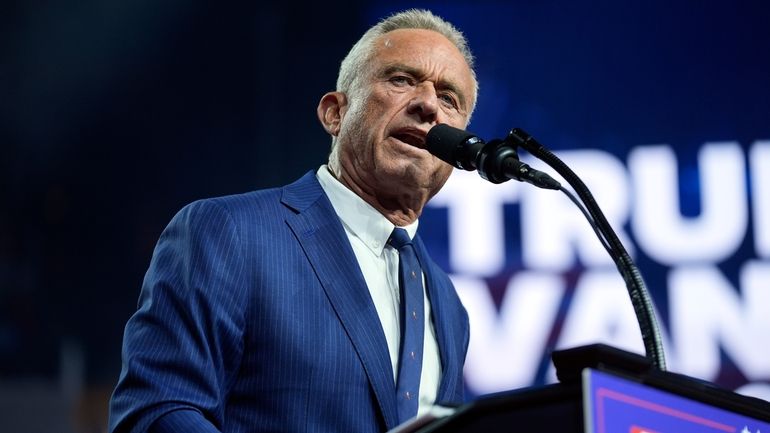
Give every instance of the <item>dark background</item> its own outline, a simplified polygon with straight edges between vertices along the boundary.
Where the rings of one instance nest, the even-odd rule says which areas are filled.
[[[0,394],[6,403],[0,411],[0,431],[35,431],[32,426],[58,425],[39,421],[40,411],[52,418],[75,412],[76,420],[53,431],[97,431],[109,390],[118,378],[123,325],[135,308],[139,289],[156,240],[166,223],[181,206],[196,199],[283,184],[324,162],[330,142],[314,117],[319,96],[334,88],[338,63],[367,24],[360,19],[357,5],[337,1],[333,7],[317,4],[239,2],[226,6],[215,2],[91,1],[75,2],[21,2],[3,5],[0,11],[0,229]],[[22,404],[27,419],[14,409]]]
[[[88,380],[114,380],[123,323],[135,308],[139,286],[157,237],[172,215],[184,204],[199,198],[282,184],[325,161],[329,141],[315,119],[315,105],[325,90],[333,89],[338,63],[364,25],[329,25],[338,15],[319,6],[306,7],[303,14],[292,17],[291,5],[240,5],[228,8],[209,2],[139,2],[133,3],[85,2],[76,7],[31,2],[17,5],[6,30],[3,74],[2,241],[2,345],[0,371],[8,375],[57,375],[59,339],[76,337],[87,349]],[[354,8],[345,22],[356,22]]]
[[[0,398],[22,407],[10,429],[67,422],[59,431],[101,431],[105,400],[119,373],[122,328],[135,307],[139,289],[157,237],[176,210],[194,199],[284,184],[325,162],[330,141],[316,120],[315,107],[322,93],[333,89],[339,62],[363,31],[385,13],[411,6],[429,6],[465,31],[478,58],[481,93],[472,128],[488,138],[520,125],[555,149],[599,147],[624,156],[633,145],[666,142],[683,149],[695,149],[706,140],[739,140],[745,147],[757,138],[770,138],[770,8],[762,1],[722,2],[465,2],[360,4],[352,1],[267,3],[180,1],[85,1],[75,2],[34,1],[2,3],[0,17]],[[7,405],[0,409],[0,428],[12,418]],[[697,213],[697,205],[683,203],[686,212]],[[36,417],[34,407],[49,415]]]

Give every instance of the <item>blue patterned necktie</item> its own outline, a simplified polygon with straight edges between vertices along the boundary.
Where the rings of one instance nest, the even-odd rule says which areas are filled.
[[[399,364],[396,387],[397,391],[399,422],[403,422],[415,416],[418,408],[421,371],[422,367],[424,331],[425,320],[424,315],[424,300],[421,268],[410,238],[406,230],[396,227],[388,241],[390,245],[397,249],[399,253],[399,283],[401,294],[401,315],[402,333]]]

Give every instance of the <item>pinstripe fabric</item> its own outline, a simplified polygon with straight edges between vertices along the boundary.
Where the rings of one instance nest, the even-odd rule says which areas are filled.
[[[199,201],[185,207],[175,216],[160,237],[142,288],[138,309],[125,328],[122,372],[110,404],[110,429],[114,432],[172,431],[256,432],[261,431],[311,432],[380,432],[397,425],[395,389],[386,341],[373,304],[345,233],[312,171],[288,187]],[[428,257],[418,236],[414,246],[425,268],[428,293],[441,354],[443,374],[438,401],[462,400],[462,366],[468,341],[467,316],[447,277]]]

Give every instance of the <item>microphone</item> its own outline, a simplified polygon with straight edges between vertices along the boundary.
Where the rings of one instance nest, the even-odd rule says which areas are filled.
[[[561,184],[547,174],[532,168],[519,160],[515,145],[511,144],[512,138],[511,134],[504,140],[495,139],[487,143],[474,134],[445,124],[438,124],[430,129],[426,137],[426,147],[430,153],[455,167],[469,171],[478,170],[481,177],[493,183],[501,183],[511,179],[529,183],[541,188],[560,190]]]
[[[630,256],[612,228],[587,187],[573,171],[550,151],[521,129],[514,128],[504,140],[496,139],[486,143],[474,134],[442,123],[430,128],[426,137],[426,147],[430,153],[455,167],[470,171],[478,170],[482,178],[494,183],[501,183],[513,178],[542,188],[560,190],[574,202],[586,217],[615,263],[625,282],[640,328],[647,356],[652,359],[653,365],[662,371],[666,370],[662,341],[651,298],[641,275]],[[519,145],[557,171],[581,198],[579,202],[567,188],[562,188],[559,182],[519,161],[516,150]]]

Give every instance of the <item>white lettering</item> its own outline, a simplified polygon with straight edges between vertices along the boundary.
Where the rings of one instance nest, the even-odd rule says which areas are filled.
[[[730,256],[741,244],[747,229],[747,208],[744,159],[740,147],[735,143],[713,143],[705,145],[699,153],[701,196],[701,214],[696,218],[682,218],[679,208],[676,158],[671,148],[666,146],[639,147],[633,150],[629,156],[629,163],[636,195],[632,225],[639,246],[648,254],[659,262],[670,265],[686,262],[709,261],[718,261]]]
[[[750,150],[751,184],[753,211],[753,219],[754,239],[756,251],[758,256],[764,258],[770,258],[770,141],[757,141]]]
[[[638,322],[628,292],[622,279],[615,269],[585,271],[577,284],[570,308],[556,345],[555,349],[564,349],[596,343],[604,343],[625,350],[644,355],[645,351]],[[670,355],[670,343],[660,322],[660,332],[668,365],[677,363]],[[551,363],[545,378],[547,382],[556,382],[555,368]]]
[[[487,393],[513,389],[531,385],[564,292],[563,282],[557,276],[523,271],[510,280],[498,314],[486,284],[481,280],[456,276],[451,278],[469,314],[471,336],[464,372],[467,385],[476,393]]]
[[[644,353],[639,327],[625,285],[579,210],[563,195],[513,181],[499,186],[486,182],[474,172],[456,171],[442,191],[430,203],[447,208],[450,262],[454,282],[471,318],[471,340],[465,367],[466,384],[474,394],[496,392],[532,385],[555,326],[559,333],[555,346],[559,349],[600,342],[638,353]],[[767,399],[770,386],[757,384],[770,378],[770,325],[770,260],[743,263],[736,289],[713,263],[732,257],[745,240],[750,218],[746,179],[750,180],[753,243],[760,258],[770,258],[770,203],[770,141],[756,141],[749,151],[751,177],[747,177],[743,150],[735,143],[706,143],[698,154],[701,212],[697,217],[684,217],[679,210],[677,159],[673,148],[664,145],[635,148],[629,155],[629,172],[617,158],[605,152],[590,150],[562,152],[558,154],[585,181],[627,249],[634,247],[622,229],[629,220],[638,245],[650,259],[668,268],[669,319],[673,346],[661,328],[669,369],[709,380],[719,378],[722,354],[727,354],[751,384],[737,391]],[[504,240],[521,235],[521,269],[509,281],[498,308],[483,278],[507,275],[520,245],[506,245]],[[580,274],[563,325],[558,320],[558,311],[568,286],[562,271],[578,270],[581,265],[588,269]],[[505,205],[515,205],[521,211],[521,227],[505,220]],[[556,380],[552,366],[545,380]]]
[[[450,264],[453,272],[476,276],[492,276],[497,274],[503,269],[505,262],[505,253],[503,205],[507,203],[513,203],[518,200],[519,182],[511,182],[501,185],[492,184],[480,178],[476,172],[456,170],[441,191],[429,202],[431,206],[446,206],[448,210],[449,240],[449,250]]]
[[[556,347],[561,349],[601,342],[629,351],[643,354],[645,353],[640,330],[633,307],[623,280],[615,269],[595,270],[584,272],[576,287],[574,297]]]
[[[522,189],[522,251],[525,264],[531,268],[543,270],[561,271],[569,269],[575,264],[577,254],[583,264],[590,267],[611,265],[612,261],[581,212],[567,197],[554,191],[546,191],[535,188]],[[630,241],[621,230],[629,215],[629,205],[628,198],[629,184],[626,171],[621,161],[609,153],[596,150],[583,150],[579,151],[560,152],[559,157],[572,168],[590,189],[605,215],[623,243],[630,249]],[[566,186],[562,178],[558,179]]]
[[[738,388],[734,391],[740,394],[749,396],[761,399],[766,401],[770,401],[770,384],[766,383],[758,382],[753,383],[749,383]]]
[[[695,266],[675,269],[669,274],[670,322],[672,336],[676,342],[680,369],[687,374],[711,380],[719,373],[721,347],[749,378],[765,378],[770,376],[770,351],[765,349],[770,346],[770,278],[770,263],[750,262],[744,265],[740,275],[743,297],[716,268],[708,266]]]

